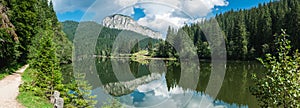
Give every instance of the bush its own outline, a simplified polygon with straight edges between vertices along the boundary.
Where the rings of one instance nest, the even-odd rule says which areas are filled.
[[[291,46],[290,44],[291,42],[287,39],[288,35],[283,31],[284,32],[280,35],[275,35],[276,37],[275,43],[277,46],[277,55],[266,54],[266,59],[262,60],[260,57],[259,61],[265,66],[265,68],[269,70],[265,73],[263,73],[263,78],[258,78],[255,74],[254,78],[256,82],[256,86],[251,89],[252,93],[257,97],[262,107],[300,107],[300,67],[300,55],[297,51],[293,53],[293,55],[290,54],[291,50]]]
[[[92,86],[91,86],[84,80],[85,76],[82,74],[76,74],[75,76],[76,80],[73,82],[71,82],[68,84],[66,86],[67,89],[65,89],[64,97],[65,103],[67,108],[77,108],[75,107],[82,108],[94,108],[97,102],[98,101],[94,100],[96,97],[96,95],[92,95]]]
[[[30,69],[26,69],[24,73],[22,75],[22,81],[24,81],[20,88],[20,92],[17,98],[17,99],[20,103],[26,107],[35,108],[53,108],[53,106],[46,97],[41,96],[37,96],[35,92],[33,91],[31,91],[35,88],[29,84],[32,84],[33,80],[32,76],[36,73],[36,70],[32,69],[28,68]]]

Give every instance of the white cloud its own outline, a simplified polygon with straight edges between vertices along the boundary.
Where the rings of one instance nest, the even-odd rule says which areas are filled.
[[[139,1],[137,0],[111,0],[115,3],[114,4],[121,6],[119,7],[124,7],[128,6],[133,5]]]
[[[131,15],[133,12],[133,7],[144,8],[146,16],[143,18],[139,19],[138,23],[142,25],[147,26],[157,31],[161,31],[164,35],[169,25],[176,28],[181,27],[184,23],[188,23],[198,21],[198,19],[202,19],[210,13],[211,13],[215,6],[227,6],[228,2],[225,0],[77,0],[76,2],[73,0],[53,0],[55,8],[55,10],[62,13],[71,11],[78,10],[86,11],[86,13],[93,13],[93,18],[82,18],[85,19],[92,19],[99,22],[105,17],[113,14],[118,13],[126,15]],[[87,17],[92,17],[90,16],[84,16]]]
[[[155,31],[159,31],[163,34],[166,34],[167,28],[170,26],[174,28],[178,28],[182,26],[184,23],[189,21],[189,19],[185,18],[178,17],[174,17],[170,14],[172,13],[165,13],[167,14],[157,15],[152,15],[152,16],[148,14],[146,14],[146,17],[140,19],[138,22],[140,25],[146,26],[155,30]]]

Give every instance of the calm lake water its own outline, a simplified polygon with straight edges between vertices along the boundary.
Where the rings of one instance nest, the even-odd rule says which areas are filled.
[[[201,62],[199,67],[191,67],[190,71],[193,72],[193,68],[200,68],[200,74],[195,74],[193,78],[186,78],[185,73],[181,72],[180,62],[164,61],[164,68],[153,68],[148,64],[141,64],[137,62],[117,60],[116,61],[107,59],[103,59],[101,60],[96,60],[95,63],[98,76],[102,85],[117,84],[130,84],[122,87],[106,87],[106,89],[113,89],[117,91],[109,96],[111,96],[127,107],[163,107],[168,108],[185,107],[189,108],[200,107],[216,107],[239,108],[239,107],[252,108],[258,107],[258,103],[255,97],[250,94],[249,87],[253,85],[253,81],[251,78],[252,73],[257,73],[265,71],[265,70],[261,64],[257,62],[228,61],[226,65],[226,73],[220,90],[216,98],[212,98],[210,95],[205,93],[211,73],[212,67],[210,62]],[[196,83],[195,88],[179,84],[182,82],[189,82],[193,83],[195,78],[199,80]],[[112,67],[117,65],[116,64],[128,63],[130,67],[118,67],[117,70]],[[158,73],[160,77],[151,78],[153,73]],[[128,70],[134,78],[125,75]],[[99,91],[106,91],[101,87],[92,87],[95,89],[103,89]],[[125,71],[123,75],[114,71]],[[155,65],[162,65],[160,61]],[[94,92],[94,94],[98,94],[98,92]],[[136,82],[133,84],[129,83]],[[179,81],[184,80],[186,81]],[[121,83],[126,82],[128,83]]]

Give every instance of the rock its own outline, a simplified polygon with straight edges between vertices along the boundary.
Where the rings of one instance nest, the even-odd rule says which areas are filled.
[[[58,97],[60,96],[60,92],[56,91],[54,91],[54,93],[50,98],[51,103],[54,104],[54,108],[63,108],[64,104],[64,102],[63,98]]]
[[[63,98],[58,97],[60,98],[56,99],[54,106],[54,108],[63,108],[64,104],[64,102]]]
[[[116,15],[109,16],[105,18],[104,17],[103,23],[102,21],[103,26],[110,28],[118,29],[123,30],[127,30],[136,32],[146,36],[148,36],[152,38],[158,39],[162,39],[162,34],[161,34],[150,29],[146,27],[140,25],[131,18],[128,16],[118,14],[114,14]]]
[[[8,13],[7,11],[7,7],[3,6],[0,2],[0,28],[9,28],[6,32],[8,33],[13,37],[15,41],[19,41],[18,38],[18,37],[14,30],[15,28],[14,26],[10,21],[7,14]]]
[[[120,96],[128,94],[132,92],[139,86],[150,82],[156,80],[160,79],[162,76],[161,74],[157,73],[152,73],[152,74],[141,77],[133,80],[127,81],[122,82],[110,83],[104,86],[104,89],[110,94],[116,96]]]
[[[56,91],[54,91],[54,93],[50,98],[50,102],[53,104],[55,104],[56,99],[58,99],[60,95],[60,92]]]

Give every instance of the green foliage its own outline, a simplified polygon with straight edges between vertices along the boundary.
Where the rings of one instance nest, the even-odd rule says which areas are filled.
[[[55,30],[54,34],[55,34],[53,42],[57,44],[56,45],[57,51],[56,49],[57,56],[59,60],[60,64],[68,64],[72,62],[72,45],[71,41],[68,40],[66,36],[61,29],[61,25],[58,21],[56,24],[58,28],[58,30]]]
[[[283,31],[284,32],[280,35],[276,35],[275,39],[276,38],[275,42],[277,49],[277,54],[275,55],[270,54],[266,54],[266,59],[264,60],[260,58],[259,61],[261,61],[265,67],[265,68],[269,70],[261,76],[264,76],[262,78],[254,77],[256,82],[256,86],[252,88],[252,93],[257,97],[260,102],[261,107],[286,107],[284,108],[293,107],[300,107],[300,71],[300,52],[299,54],[297,50],[295,53],[291,54],[291,42],[287,39],[288,35]]]
[[[59,60],[57,57],[56,50],[56,46],[54,42],[53,41],[54,33],[50,30],[40,30],[40,34],[39,32],[35,37],[33,41],[33,45],[30,48],[30,56],[29,54],[30,61],[30,65],[32,68],[37,70],[34,75],[35,75],[33,84],[29,85],[37,87],[38,88],[34,90],[40,95],[42,95],[44,94],[49,98],[55,90],[61,90],[63,85],[62,84],[62,76],[59,65]],[[40,94],[40,92],[43,92],[43,94]]]
[[[28,51],[29,45],[30,47],[32,37],[39,31],[35,28],[45,24],[40,23],[45,21],[38,21],[46,18],[40,18],[38,17],[43,15],[37,11],[39,10],[38,6],[38,1],[36,0],[21,1],[19,0],[13,0],[10,2],[10,6],[12,7],[8,7],[11,9],[10,16],[12,22],[16,28],[16,32],[20,37],[20,41],[21,49],[20,49],[22,53],[22,58],[27,58]]]
[[[82,102],[82,97],[72,97],[72,98],[65,96],[69,93],[65,92],[68,87],[62,84],[62,80],[63,80],[61,71],[60,64],[64,64],[71,63],[72,49],[72,45],[65,35],[62,30],[62,25],[59,23],[53,8],[53,4],[52,1],[44,0],[30,0],[24,1],[16,0],[2,1],[1,2],[10,9],[6,14],[8,14],[10,19],[13,24],[5,24],[10,26],[5,28],[0,28],[0,61],[0,67],[3,71],[7,71],[6,67],[10,67],[11,64],[22,61],[28,61],[31,67],[30,74],[25,74],[23,78],[24,82],[20,88],[21,93],[19,99],[25,106],[36,107],[52,107],[52,105],[47,105],[47,102],[42,101],[41,104],[34,104],[41,100],[45,100],[51,96],[54,90],[58,90],[63,94],[64,98],[72,101],[76,100],[74,106],[75,107],[79,107],[75,105],[82,105],[86,103]],[[75,86],[80,87],[85,85],[85,83],[80,83]],[[77,91],[77,93],[86,93],[86,91],[84,92]],[[17,32],[16,33],[19,37],[11,33]],[[6,23],[9,19],[5,19],[4,19]],[[0,20],[3,20],[1,15]],[[75,82],[72,84],[75,85]]]
[[[139,52],[140,48],[139,49],[139,44],[138,40],[135,40],[135,44],[136,43],[133,47],[131,51],[131,54]]]
[[[4,78],[8,75],[13,73],[23,66],[25,64],[21,63],[16,63],[18,64],[12,64],[8,66],[6,66],[2,68],[1,67],[0,74],[0,80]]]
[[[72,49],[71,44],[67,39],[65,35],[62,31],[61,25],[58,21],[55,12],[54,12],[52,3],[51,1],[49,5],[47,0],[30,0],[24,1],[16,0],[12,0],[7,2],[8,8],[10,9],[9,14],[10,19],[11,17],[11,21],[16,28],[16,32],[19,37],[20,45],[21,46],[17,49],[22,52],[21,53],[21,58],[18,58],[19,61],[25,61],[28,59],[29,49],[32,43],[32,41],[35,37],[39,33],[41,29],[44,30],[48,29],[53,31],[55,33],[54,38],[55,42],[58,46],[57,50],[58,56],[58,57],[62,63],[69,63],[71,60],[71,55]]]
[[[209,19],[204,21],[193,24],[188,24],[184,26],[177,31],[170,28],[167,33],[167,41],[169,38],[171,42],[179,41],[185,39],[176,38],[172,39],[172,37],[176,37],[182,35],[181,30],[185,32],[184,34],[189,36],[192,40],[197,49],[197,53],[200,59],[206,59],[210,58],[211,54],[211,49],[215,43],[209,43],[207,38],[216,39],[210,37],[220,36],[224,35],[227,53],[227,58],[233,60],[253,60],[258,57],[262,57],[263,53],[268,53],[275,54],[276,47],[275,46],[273,34],[278,33],[282,28],[286,28],[288,33],[290,34],[291,44],[293,47],[293,51],[300,48],[300,40],[299,36],[300,20],[300,4],[299,0],[280,0],[267,3],[261,4],[257,7],[252,8],[247,10],[236,10],[238,11],[231,10],[227,12],[216,15],[215,19],[216,19],[220,27],[224,31],[220,34],[212,23],[214,19]],[[161,56],[165,56],[167,54],[161,54]],[[179,47],[183,45],[178,44]]]
[[[228,56],[229,59],[238,59],[251,60],[260,57],[266,53],[276,54],[276,50],[273,34],[278,33],[282,28],[286,28],[291,37],[288,38],[293,40],[291,44],[295,49],[300,49],[299,28],[299,14],[299,0],[281,0],[279,1],[275,1],[268,3],[261,4],[257,7],[252,8],[248,10],[231,11],[220,14],[216,16],[217,21],[219,22],[220,26],[223,30],[226,37],[226,41]]]
[[[94,100],[96,97],[96,95],[93,95],[91,94],[92,86],[91,86],[85,81],[85,77],[83,74],[79,74],[79,73],[74,77],[76,78],[75,82],[72,82],[66,85],[67,89],[66,88],[66,93],[63,95],[67,95],[64,98],[65,102],[65,106],[68,108],[77,108],[75,107],[82,108],[94,108],[97,102],[98,101]]]
[[[111,101],[110,99],[110,103],[103,105],[102,108],[123,108],[121,103],[117,100],[116,99],[112,99]]]
[[[174,48],[174,47],[171,46],[171,44],[162,40],[161,39],[159,43],[155,45],[155,49],[154,47],[152,54],[151,55],[155,57],[160,57],[167,58],[178,57],[178,52],[177,54]]]
[[[20,51],[18,50],[19,46],[19,41],[14,39],[15,38],[11,35],[7,33],[7,30],[9,29],[1,28],[0,29],[0,69],[2,69],[6,66],[10,65],[15,64],[17,59],[20,55]]]
[[[22,85],[21,84],[20,92],[17,98],[18,102],[19,102],[26,107],[35,108],[53,108],[53,105],[47,99],[47,98],[39,96],[36,95],[35,92],[31,91],[24,90],[30,88],[23,88],[26,87],[33,87],[31,86],[25,86],[23,85],[32,84],[33,80],[32,75],[37,71],[33,69],[26,69],[24,73],[22,75],[22,81],[24,81]]]
[[[8,12],[6,7],[7,3],[2,1],[1,0],[0,5],[1,12],[0,15],[0,53],[0,69],[3,70],[6,68],[16,64],[17,62],[18,57],[20,57],[21,52],[19,51],[20,43],[20,42],[17,35],[13,32],[15,32],[14,29],[15,29],[10,22],[10,20],[7,16]],[[3,2],[4,4],[4,5],[2,4]]]

